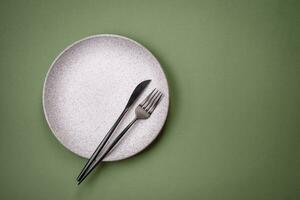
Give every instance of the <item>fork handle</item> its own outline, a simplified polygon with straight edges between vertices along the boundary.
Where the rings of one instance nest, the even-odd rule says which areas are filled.
[[[125,134],[134,124],[138,119],[136,118],[134,119],[133,119],[113,141],[103,153],[100,157],[100,158],[90,165],[89,169],[87,169],[83,175],[79,178],[78,183],[79,185],[91,172],[105,157],[113,148],[120,140]]]
[[[125,108],[120,115],[114,124],[109,131],[105,136],[94,152],[90,158],[86,163],[85,165],[76,179],[77,180],[79,181],[85,172],[89,167],[95,160],[97,156],[98,156],[100,152],[103,148],[120,122],[126,113],[127,113],[128,109],[129,108]]]

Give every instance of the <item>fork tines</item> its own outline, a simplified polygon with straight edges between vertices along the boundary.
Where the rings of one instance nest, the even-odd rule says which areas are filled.
[[[163,95],[164,94],[155,88],[145,99],[145,100],[140,103],[140,106],[147,111],[147,112],[152,113],[158,104],[161,99]]]

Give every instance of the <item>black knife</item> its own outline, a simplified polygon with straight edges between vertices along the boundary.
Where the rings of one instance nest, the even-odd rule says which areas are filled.
[[[127,104],[122,112],[107,134],[105,136],[101,142],[98,146],[95,151],[87,162],[78,176],[76,180],[80,180],[86,171],[95,160],[103,148],[122,119],[129,109],[138,98],[150,82],[152,80],[146,80],[138,84],[132,93],[129,99]]]

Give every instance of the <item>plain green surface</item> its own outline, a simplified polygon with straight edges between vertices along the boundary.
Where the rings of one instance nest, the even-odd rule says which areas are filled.
[[[299,45],[300,41],[300,1],[249,1],[116,1],[6,1],[0,2],[0,65],[0,123],[0,159],[0,199],[44,200],[93,199],[119,199],[144,200],[171,199],[236,200],[300,200],[300,194],[300,61]],[[66,150],[51,133],[44,118],[41,102],[43,80],[52,61],[64,48],[75,41],[87,36],[101,33],[112,33],[124,35],[140,42],[152,51],[160,61],[168,77],[171,93],[171,106],[167,123],[162,134],[154,144],[144,152],[128,160],[102,165],[79,187],[75,184],[75,179],[83,165],[85,160]]]

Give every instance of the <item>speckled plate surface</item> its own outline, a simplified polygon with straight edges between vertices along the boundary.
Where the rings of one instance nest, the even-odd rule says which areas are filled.
[[[90,157],[94,150],[111,127],[123,109],[136,85],[142,81],[148,79],[152,80],[144,92],[134,105],[116,130],[114,137],[125,127],[134,116],[134,109],[139,102],[154,88],[158,88],[164,93],[164,97],[150,118],[139,122],[129,130],[117,146],[105,159],[105,161],[112,161],[121,160],[132,156],[138,153],[147,147],[157,136],[161,130],[164,124],[168,113],[169,101],[169,91],[166,77],[157,59],[144,47],[140,44],[128,38],[117,35],[106,34],[88,37],[74,43],[63,51],[53,62],[46,76],[43,91],[43,105],[45,116],[50,128],[58,140],[68,149],[78,155],[86,158]]]

